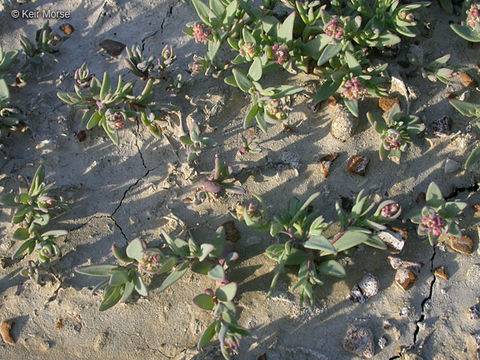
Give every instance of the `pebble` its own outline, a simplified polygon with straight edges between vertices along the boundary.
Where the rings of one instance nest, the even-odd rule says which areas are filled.
[[[395,281],[398,286],[405,291],[414,283],[417,277],[410,269],[398,269],[395,276]]]
[[[225,232],[225,240],[235,243],[240,240],[241,236],[240,232],[235,226],[235,221],[234,223],[233,219],[222,224],[224,228]]]
[[[388,230],[384,230],[376,233],[376,234],[382,241],[386,243],[389,250],[392,254],[398,254],[403,250],[405,243],[405,241],[402,235],[396,232],[395,232]]]
[[[349,325],[346,335],[343,341],[343,347],[345,350],[363,358],[372,358],[374,355],[374,339],[371,330],[365,327],[361,327],[353,325]]]
[[[332,109],[330,116],[332,120],[330,131],[333,137],[343,142],[347,141],[351,137],[353,136],[358,125],[358,119],[351,114],[343,105],[337,104],[337,106],[328,107]]]
[[[433,121],[430,126],[430,127],[436,137],[444,137],[449,136],[451,132],[449,117],[445,115],[445,116]]]
[[[461,168],[461,164],[451,159],[446,159],[444,165],[444,173],[447,174],[451,174],[456,172]]]
[[[421,263],[414,262],[402,260],[402,259],[398,257],[388,256],[387,259],[392,268],[396,270],[403,269],[411,269],[417,272],[419,272],[423,266],[423,264]]]
[[[465,72],[461,72],[458,74],[461,82],[465,87],[476,87],[477,85],[476,81],[467,73]]]
[[[60,25],[59,29],[67,35],[71,35],[73,33],[74,29],[72,25],[67,23],[65,24]]]
[[[448,280],[449,278],[449,277],[446,271],[445,266],[439,266],[441,267],[437,267],[434,271],[434,275],[443,278],[444,280]]]
[[[8,321],[2,321],[0,325],[0,335],[5,343],[11,345],[13,345],[15,342],[14,338],[12,337],[10,333],[11,329],[14,324],[14,322]]]
[[[384,336],[382,336],[378,341],[378,345],[380,349],[384,349],[387,345],[388,341],[386,337]]]
[[[399,99],[395,97],[389,98],[384,97],[380,97],[378,100],[378,105],[381,110],[386,111],[390,110],[395,104],[396,104],[400,105],[400,101]]]
[[[465,235],[458,237],[453,236],[449,237],[450,243],[451,248],[457,252],[469,255],[473,253],[474,245],[474,244],[473,240],[469,237]]]
[[[363,303],[371,297],[375,296],[378,292],[379,286],[378,279],[374,275],[370,274],[366,274],[359,283],[354,286],[351,291],[347,298],[347,299],[351,300],[355,302]]]
[[[477,298],[477,303],[469,308],[467,311],[470,316],[471,319],[480,319],[480,298]]]
[[[100,43],[100,47],[108,54],[114,57],[120,55],[125,47],[125,44],[122,43],[114,40],[106,39],[108,40],[104,40]]]
[[[347,166],[347,171],[352,174],[356,174],[361,176],[365,176],[366,169],[369,162],[368,158],[367,158],[363,156],[356,155],[349,158]]]
[[[327,178],[328,174],[329,174],[329,170],[333,161],[335,161],[339,155],[338,153],[333,153],[322,157],[319,161],[321,166],[322,176],[324,179]]]

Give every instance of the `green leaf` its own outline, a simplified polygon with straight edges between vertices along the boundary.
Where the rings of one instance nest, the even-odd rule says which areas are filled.
[[[96,125],[97,126],[100,121],[102,117],[97,111],[94,111],[88,119],[86,123],[86,129],[89,130],[93,129]],[[88,112],[84,115],[90,114],[90,112]]]
[[[106,96],[111,90],[110,76],[109,76],[108,72],[104,72],[102,85],[100,91],[100,100],[104,100]]]
[[[257,115],[259,108],[258,104],[254,104],[250,110],[245,118],[244,123],[244,129],[246,129],[251,123],[255,118],[256,114]]]
[[[444,199],[440,190],[438,186],[435,182],[431,182],[427,190],[426,195],[426,203],[430,206],[434,207],[438,207],[442,205],[444,203]]]
[[[121,302],[125,302],[128,300],[132,293],[135,287],[135,283],[132,281],[130,281],[125,284],[123,294],[120,300]]]
[[[142,280],[140,275],[139,274],[135,272],[134,277],[134,283],[136,292],[140,295],[145,297],[148,296],[148,292],[146,287]]]
[[[209,270],[208,275],[208,276],[214,280],[223,280],[225,279],[225,275],[223,267],[219,265],[215,265],[212,269]]]
[[[233,0],[235,1],[231,1],[229,5],[226,8],[225,14],[224,18],[223,23],[225,26],[230,26],[233,22],[235,18],[236,13],[238,8],[238,4],[237,0]]]
[[[197,261],[192,263],[191,269],[193,272],[205,275],[207,275],[209,270],[213,267],[213,265],[207,262],[202,261],[202,262]]]
[[[199,0],[192,0],[192,2],[199,17],[204,23],[210,26],[211,26],[209,19],[209,11],[210,11],[209,7]]]
[[[341,84],[341,80],[335,80],[329,79],[323,84],[319,88],[314,96],[313,101],[314,104],[317,104],[335,94],[336,90],[337,91]]]
[[[311,57],[317,61],[319,57],[321,52],[328,44],[331,40],[331,37],[321,35],[311,40],[306,43],[301,45],[302,53],[302,55]]]
[[[313,194],[312,194],[302,205],[295,214],[289,224],[289,227],[293,226],[292,225],[305,210],[307,209],[311,202],[313,202],[320,194],[321,193],[317,192]]]
[[[111,286],[113,287],[109,287],[105,294],[105,297],[101,303],[99,309],[100,311],[104,311],[112,307],[118,303],[122,297],[123,293],[123,287],[121,286]]]
[[[109,284],[112,286],[117,286],[125,284],[129,279],[127,270],[123,268],[119,268],[113,272],[111,276]]]
[[[317,62],[317,66],[320,66],[324,64],[332,58],[336,56],[341,50],[343,46],[340,42],[339,43],[327,45],[323,50],[320,55]]]
[[[183,264],[179,265],[177,269],[168,275],[168,276],[163,282],[158,291],[158,293],[162,292],[163,291],[174,283],[180,279],[181,279],[188,269],[188,263],[181,263]]]
[[[107,122],[106,122],[103,117],[103,121],[101,123],[104,130],[114,144],[118,146],[119,144],[119,137],[118,132],[117,130],[113,130],[108,126]]]
[[[118,266],[116,265],[93,265],[89,266],[79,267],[75,268],[75,272],[86,275],[93,276],[105,277],[110,276],[112,272],[118,268]]]
[[[220,0],[210,0],[210,8],[218,17],[223,18],[224,12],[225,12],[225,8]]]
[[[359,115],[358,102],[358,100],[352,100],[345,98],[344,97],[344,102],[349,111],[356,117],[360,116]]]
[[[384,250],[387,249],[387,245],[377,236],[371,236],[363,243],[365,244],[372,247]]]
[[[1,78],[0,79],[0,101],[6,102],[9,100],[10,96],[9,89],[5,79]]]
[[[441,212],[445,212],[448,218],[449,217],[455,217],[460,215],[467,206],[467,203],[461,202],[446,202],[442,207]],[[443,216],[442,214],[439,215]]]
[[[259,127],[262,132],[266,133],[267,129],[267,124],[265,120],[264,113],[260,111],[256,113],[256,121]],[[265,108],[264,111],[266,111]]]
[[[31,236],[30,235],[27,229],[22,228],[18,228],[14,233],[12,237],[14,239],[12,240],[22,241],[27,239]]]
[[[224,82],[229,85],[234,87],[238,87],[238,85],[234,77],[232,76],[227,76],[226,78],[225,76]]]
[[[362,69],[361,65],[359,63],[353,55],[348,51],[346,51],[345,54],[345,58],[347,62],[347,64],[350,70],[355,74],[361,73]]]
[[[293,31],[295,20],[295,12],[292,12],[285,20],[283,23],[278,25],[277,40],[278,41],[282,43],[286,43],[288,45],[292,42],[293,38]]]
[[[297,266],[308,259],[308,254],[304,251],[296,248],[292,248],[285,262],[286,267],[287,266]],[[284,247],[282,244],[282,248],[284,249]]]
[[[468,158],[465,164],[465,169],[469,169],[472,165],[480,160],[480,146],[475,149],[474,149]]]
[[[133,239],[128,245],[126,249],[126,254],[129,258],[134,259],[140,262],[143,256],[144,252],[144,246],[141,240],[139,239]]]
[[[44,238],[46,238],[51,237],[56,238],[60,237],[65,236],[68,234],[68,231],[64,230],[52,230],[50,231],[49,231],[42,233],[41,237]]]
[[[33,196],[37,196],[40,192],[42,189],[43,184],[45,177],[45,170],[44,168],[41,164],[37,169],[35,174],[33,178],[31,186],[28,192],[28,195]]]
[[[361,232],[355,231],[347,231],[333,244],[336,250],[336,252],[341,252],[353,247],[354,247],[366,241],[369,237],[370,236],[366,234]]]
[[[319,264],[318,268],[318,272],[319,272],[326,275],[333,276],[341,278],[345,276],[346,272],[344,268],[341,264],[334,260],[328,260]]]
[[[0,198],[0,204],[4,206],[7,206],[12,207],[17,206],[17,202],[16,204],[15,199],[16,195],[13,193],[9,194],[1,195]]]
[[[480,33],[476,31],[468,26],[466,26],[455,24],[451,24],[450,26],[453,31],[458,35],[464,39],[471,42],[480,42]]]
[[[215,334],[215,328],[216,322],[213,322],[204,332],[200,339],[198,344],[198,348],[200,349],[207,345],[213,337]]]
[[[193,298],[193,303],[202,309],[209,311],[213,309],[215,305],[212,296],[205,294],[199,294]]]
[[[253,86],[253,84],[246,76],[241,70],[234,68],[232,71],[233,75],[238,86],[243,92],[249,92],[249,91]]]
[[[16,250],[12,256],[12,259],[15,259],[19,257],[28,249],[30,253],[32,252],[35,246],[35,240],[33,239],[26,241]]]
[[[223,302],[232,301],[236,294],[238,286],[236,282],[230,282],[230,283],[220,288],[219,288],[215,291],[215,295],[219,300]]]
[[[249,69],[249,70],[248,74],[251,79],[255,81],[259,81],[261,79],[262,75],[262,65],[261,60],[259,57],[255,57]]]
[[[311,249],[323,251],[322,255],[324,255],[331,254],[336,252],[335,248],[330,242],[328,239],[321,235],[316,235],[318,236],[312,236],[309,240],[304,243],[304,247]]]

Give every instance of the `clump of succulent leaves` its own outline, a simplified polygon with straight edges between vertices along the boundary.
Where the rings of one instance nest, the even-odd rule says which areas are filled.
[[[263,75],[281,67],[291,73],[304,72],[317,74],[322,84],[314,97],[314,102],[318,103],[339,91],[344,99],[348,108],[354,115],[358,116],[358,108],[357,101],[367,95],[384,96],[384,91],[380,84],[385,81],[381,75],[386,66],[372,68],[368,58],[368,48],[375,47],[381,48],[398,44],[401,40],[398,35],[413,37],[417,34],[414,12],[429,4],[424,2],[401,5],[399,0],[380,0],[373,3],[367,0],[337,1],[322,5],[320,1],[303,2],[299,1],[264,1],[261,8],[249,2],[213,0],[207,5],[200,0],[191,0],[201,21],[190,24],[185,32],[195,38],[195,42],[207,44],[207,51],[203,57],[194,55],[194,63],[189,67],[193,75],[202,73],[220,76],[229,68],[238,69],[249,63],[248,78],[258,83]],[[218,64],[217,55],[221,46],[226,40],[237,56],[225,64]],[[248,83],[240,84],[227,80],[230,85],[238,86],[244,93],[252,88]],[[276,5],[285,5],[292,10],[285,18],[285,8],[276,13]]]
[[[471,123],[478,128],[480,128],[480,104],[478,104],[462,101],[455,99],[450,100],[451,105],[464,116],[472,118]],[[480,147],[477,147],[470,155],[465,164],[465,169],[469,169],[472,165],[480,160]]]
[[[234,179],[230,177],[233,172],[233,168],[226,165],[216,154],[215,159],[215,166],[211,174],[207,179],[203,181],[201,189],[196,191],[194,203],[198,205],[208,200],[212,201],[217,199],[219,195],[225,192],[236,194],[244,194],[246,190],[241,187],[233,184]]]
[[[362,190],[358,195],[350,213],[346,214],[337,201],[336,206],[338,221],[333,223],[327,222],[318,212],[311,209],[311,204],[321,193],[314,193],[305,201],[291,199],[286,210],[276,215],[270,216],[262,199],[257,196],[260,207],[251,203],[247,206],[237,206],[234,217],[248,226],[257,231],[269,232],[271,236],[277,238],[277,243],[270,246],[265,250],[265,255],[277,263],[273,273],[273,277],[268,294],[269,297],[273,292],[280,274],[285,271],[285,267],[293,267],[298,268],[298,280],[292,288],[300,290],[300,303],[306,302],[313,306],[315,302],[315,285],[323,285],[322,276],[344,277],[345,273],[344,267],[335,259],[338,254],[361,244],[365,244],[385,250],[386,246],[374,232],[386,229],[386,224],[399,217],[402,208],[394,200],[385,200],[376,206],[369,196],[364,196]]]
[[[462,24],[451,24],[450,26],[453,31],[458,35],[464,39],[470,42],[480,42],[480,4],[476,1],[465,1],[464,6],[466,17]]]
[[[109,73],[105,72],[101,81],[95,76],[91,76],[87,67],[84,65],[77,71],[75,76],[77,84],[74,85],[75,93],[58,92],[57,96],[65,103],[85,109],[82,119],[82,126],[89,130],[97,126],[102,128],[115,145],[119,145],[119,135],[118,131],[124,127],[127,120],[134,122],[141,121],[150,131],[153,135],[160,137],[164,128],[168,124],[167,116],[177,109],[168,105],[159,105],[154,102],[153,85],[153,80],[149,78],[139,96],[133,94],[134,82],[123,82],[121,75],[118,78],[116,87],[112,86]]]
[[[126,302],[135,290],[140,296],[148,296],[147,288],[142,279],[142,275],[159,276],[168,274],[164,279],[158,291],[159,294],[182,278],[189,269],[195,273],[205,275],[216,282],[217,290],[206,289],[204,293],[194,297],[193,303],[205,310],[212,311],[215,320],[207,328],[198,343],[199,348],[204,347],[217,333],[222,353],[227,359],[238,351],[239,341],[242,335],[249,334],[236,322],[236,307],[233,302],[237,289],[237,284],[228,280],[226,276],[226,272],[232,262],[238,259],[239,255],[234,250],[233,246],[225,241],[225,228],[220,227],[213,238],[209,242],[198,245],[191,238],[187,241],[180,238],[173,239],[170,235],[162,231],[167,246],[162,249],[148,247],[146,243],[137,238],[124,247],[113,246],[112,251],[115,257],[123,265],[96,265],[84,266],[76,268],[76,272],[87,275],[105,278],[94,288],[94,292],[103,288],[104,294],[100,307],[101,311],[107,310],[120,302]]]
[[[50,264],[61,257],[61,251],[55,240],[66,235],[68,231],[62,230],[53,230],[43,231],[48,225],[52,216],[67,208],[61,197],[49,195],[49,191],[53,188],[54,184],[47,184],[44,182],[45,176],[44,166],[40,166],[36,172],[29,189],[20,188],[20,192],[7,194],[0,196],[0,204],[16,209],[13,218],[13,223],[18,226],[12,236],[13,240],[21,242],[21,244],[12,255],[12,259],[17,259],[26,253],[31,254],[36,250],[37,260],[30,260],[26,268],[20,273],[38,282],[39,272],[47,270]]]
[[[450,54],[445,55],[436,59],[428,64],[424,64],[424,59],[423,50],[422,50],[411,53],[410,56],[409,63],[415,68],[411,71],[414,73],[420,73],[422,77],[434,82],[438,80],[448,85],[452,83],[452,76],[455,70],[445,67],[450,58]],[[421,49],[419,46],[415,49]]]
[[[262,150],[259,144],[258,140],[251,136],[245,137],[242,134],[242,140],[243,144],[242,145],[237,152],[240,156],[245,154],[248,153],[257,154],[255,153],[260,153]]]
[[[192,120],[187,123],[188,131],[189,131],[188,135],[181,136],[180,140],[184,145],[186,150],[187,158],[188,162],[193,162],[201,153],[202,149],[213,146],[216,142],[214,140],[204,136],[202,136],[200,129],[197,123]]]
[[[381,137],[382,141],[379,151],[379,156],[382,161],[386,158],[400,159],[402,153],[406,151],[411,142],[411,138],[419,134],[425,130],[425,126],[418,116],[410,115],[406,115],[402,113],[398,104],[395,104],[392,108],[381,117],[373,113],[367,113],[367,118],[371,125]]]
[[[431,245],[434,246],[437,242],[440,235],[444,234],[450,236],[460,237],[461,233],[458,227],[458,217],[468,204],[458,201],[448,202],[444,199],[440,189],[436,183],[432,182],[429,186],[426,193],[426,205],[421,209],[417,210],[411,214],[410,219],[413,223],[418,224],[417,232],[421,236],[427,236]]]
[[[171,46],[165,45],[161,52],[161,56],[156,61],[152,55],[147,58],[143,55],[142,51],[138,45],[135,45],[130,48],[126,47],[127,54],[127,58],[125,58],[125,63],[128,69],[135,75],[139,77],[143,80],[153,77],[150,74],[155,70],[160,73],[172,64],[176,59],[176,57]]]

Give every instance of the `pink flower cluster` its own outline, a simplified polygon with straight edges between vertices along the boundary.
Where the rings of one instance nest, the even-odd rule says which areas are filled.
[[[282,65],[288,61],[290,57],[287,45],[283,44],[274,44],[272,47],[273,55],[274,59],[277,64]]]
[[[327,23],[324,27],[325,34],[330,37],[334,38],[338,40],[342,38],[345,32],[345,29],[341,26],[339,24],[339,20],[337,19],[333,19]]]
[[[413,22],[415,19],[413,14],[404,10],[401,10],[398,15],[400,19],[406,21]]]
[[[437,237],[441,235],[444,229],[445,223],[444,224],[444,219],[435,212],[433,212],[423,217],[421,221],[420,230],[425,231],[427,231],[431,233],[435,236]]]
[[[351,79],[346,81],[343,86],[343,96],[348,99],[351,100],[356,100],[361,98],[367,94],[367,91],[357,78],[353,78]]]
[[[142,258],[140,262],[139,263],[139,269],[145,271],[149,273],[154,273],[158,271],[160,266],[160,261],[161,259],[160,254],[156,253],[144,253]]]
[[[212,34],[212,30],[208,27],[203,24],[199,23],[192,26],[193,35],[197,43],[203,43],[207,41],[208,37]]]
[[[387,218],[391,217],[395,215],[400,211],[400,207],[399,204],[395,203],[394,204],[390,204],[383,207],[381,211],[381,215],[386,218]]]
[[[194,61],[194,62],[189,64],[188,67],[188,68],[190,71],[192,76],[195,76],[200,74],[206,71],[206,67],[204,62],[200,61]]]
[[[114,130],[118,130],[123,128],[124,126],[124,121],[125,117],[123,113],[117,112],[113,113],[109,110],[107,110],[106,114],[107,122],[110,128]]]
[[[284,112],[280,107],[280,104],[278,100],[268,100],[267,104],[266,105],[266,111],[270,117],[274,119],[281,120],[285,119],[286,116]]]
[[[480,15],[479,10],[478,3],[473,3],[470,8],[467,12],[466,24],[475,30],[478,25],[480,25]]]
[[[400,133],[396,130],[390,129],[388,133],[389,135],[384,139],[383,146],[386,150],[395,151],[400,150],[400,149],[402,145],[402,141]]]
[[[240,55],[244,57],[248,60],[252,60],[255,57],[256,53],[256,49],[254,44],[250,42],[247,42],[243,44],[239,51]]]

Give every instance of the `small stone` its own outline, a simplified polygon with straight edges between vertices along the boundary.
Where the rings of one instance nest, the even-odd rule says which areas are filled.
[[[120,55],[125,47],[125,44],[122,43],[114,40],[106,39],[108,40],[104,40],[100,43],[100,47],[108,54],[114,57]]]
[[[67,23],[65,24],[60,25],[59,29],[67,35],[71,35],[73,33],[74,29],[72,25]]]
[[[474,244],[473,240],[469,237],[465,235],[464,235],[460,237],[451,236],[449,237],[450,243],[451,248],[457,252],[469,255],[473,253],[474,245]]]
[[[324,179],[328,177],[330,167],[334,160],[336,160],[339,155],[337,154],[339,153],[333,153],[322,157],[319,161],[321,166],[322,176]]]
[[[480,206],[479,204],[475,204],[474,206],[473,204],[474,213],[474,217],[478,218],[479,216],[480,218]]]
[[[2,321],[0,325],[0,335],[5,343],[10,345],[14,345],[15,341],[13,337],[12,337],[10,333],[11,329],[14,324],[14,322],[8,321]]]
[[[374,355],[374,339],[371,330],[365,327],[361,327],[353,325],[349,325],[346,335],[343,341],[343,347],[345,350],[363,358],[372,358]]]
[[[233,219],[222,224],[224,228],[225,232],[225,240],[229,241],[234,243],[240,240],[241,236],[240,232],[235,226],[235,221],[234,223]]]
[[[355,302],[363,303],[371,297],[375,296],[378,292],[379,285],[378,280],[375,276],[371,274],[367,274],[362,278],[360,282],[353,287],[351,293],[347,298]]]
[[[479,319],[480,317],[480,298],[477,298],[477,303],[469,308],[467,311],[469,314],[471,319]]]
[[[397,233],[389,230],[384,230],[376,233],[376,234],[387,246],[391,254],[398,254],[403,250],[405,243],[405,241],[402,235],[402,234]]]
[[[449,121],[450,123],[448,116],[444,116],[432,122],[430,126],[435,136],[440,137],[445,137],[451,134],[451,130],[450,126]]]
[[[439,266],[441,267],[437,267],[434,271],[434,275],[443,278],[444,280],[448,280],[449,278],[449,277],[444,266]]]
[[[415,271],[416,272],[420,272],[420,271],[424,264],[420,263],[402,260],[401,258],[390,256],[388,256],[387,259],[392,268],[396,270],[403,269],[411,269]]]
[[[396,104],[400,105],[400,101],[399,99],[395,97],[391,98],[384,97],[380,97],[378,100],[378,105],[381,110],[386,111],[390,110],[395,104]]]
[[[411,270],[401,268],[403,269],[398,269],[395,276],[395,281],[398,286],[405,291],[411,286],[416,279],[417,277]]]
[[[450,159],[446,159],[444,165],[444,173],[447,174],[451,174],[456,172],[460,169],[461,165],[461,164],[455,161]]]
[[[86,132],[83,130],[79,131],[76,135],[76,136],[79,142],[83,142],[86,138]]]
[[[387,338],[384,336],[383,336],[378,340],[378,344],[379,348],[383,350],[386,346],[388,342]]]
[[[351,114],[343,105],[337,104],[337,106],[329,107],[329,109],[332,109],[330,113],[330,118],[332,119],[330,132],[332,136],[339,140],[343,142],[347,141],[348,139],[352,137],[358,125],[358,119]]]
[[[462,84],[466,87],[476,87],[477,85],[476,81],[473,79],[471,77],[468,73],[464,72],[460,72],[459,75],[460,80]]]
[[[56,328],[58,329],[62,329],[64,325],[64,323],[63,319],[59,319],[56,323]]]
[[[365,176],[366,169],[369,162],[368,158],[367,158],[363,156],[356,155],[349,158],[347,166],[347,171],[352,174],[356,174],[361,176]]]

